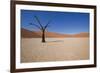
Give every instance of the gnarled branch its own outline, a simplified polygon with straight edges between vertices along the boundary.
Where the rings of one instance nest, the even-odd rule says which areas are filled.
[[[34,16],[42,29],[44,29],[43,26],[40,21],[38,17],[36,15]]]
[[[43,29],[39,26],[33,23],[30,23],[30,25],[33,25],[41,30]]]
[[[46,29],[49,25],[51,23],[52,19],[49,21],[48,22],[45,26],[44,29]]]

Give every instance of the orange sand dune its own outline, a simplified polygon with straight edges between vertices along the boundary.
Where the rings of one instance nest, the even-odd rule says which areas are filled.
[[[72,34],[74,35],[68,34],[63,34],[52,32],[47,32],[45,33],[46,37],[51,38],[60,38],[73,37],[89,37],[89,33],[84,32],[77,34]],[[42,33],[43,32],[31,31],[27,30],[22,28],[21,31],[21,37],[24,38],[40,38]]]

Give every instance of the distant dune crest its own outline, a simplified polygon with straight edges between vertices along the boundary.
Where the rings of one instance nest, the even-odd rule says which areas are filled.
[[[84,32],[77,34],[71,34],[73,35],[69,34],[63,34],[52,32],[47,32],[45,33],[46,37],[51,38],[60,38],[73,37],[73,38],[76,37],[89,37],[89,33],[85,32]],[[41,38],[41,36],[42,32],[30,31],[23,28],[21,30],[21,37],[24,38]]]

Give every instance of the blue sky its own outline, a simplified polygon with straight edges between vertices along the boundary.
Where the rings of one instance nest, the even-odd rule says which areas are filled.
[[[60,33],[65,34],[75,34],[83,32],[89,32],[89,13],[85,13],[73,12],[63,12],[47,11],[43,11],[27,10],[21,10],[21,28],[22,28],[32,31],[38,31],[40,30],[36,27],[29,24],[32,23],[39,25],[37,21],[34,17],[35,15],[39,17],[40,21],[41,22],[44,27],[50,19],[51,20],[51,24],[50,22],[48,29],[47,27],[47,31],[52,32]]]

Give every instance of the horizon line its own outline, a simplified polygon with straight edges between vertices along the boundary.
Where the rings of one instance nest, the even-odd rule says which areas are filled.
[[[50,32],[52,33],[63,34],[73,35],[78,34],[84,33],[88,33],[90,32],[85,32],[73,33],[66,33],[54,32]],[[31,32],[42,32],[40,30],[36,31],[35,30],[31,30],[24,28],[20,28],[23,29],[24,29]],[[51,31],[47,31],[45,32],[49,32]]]

